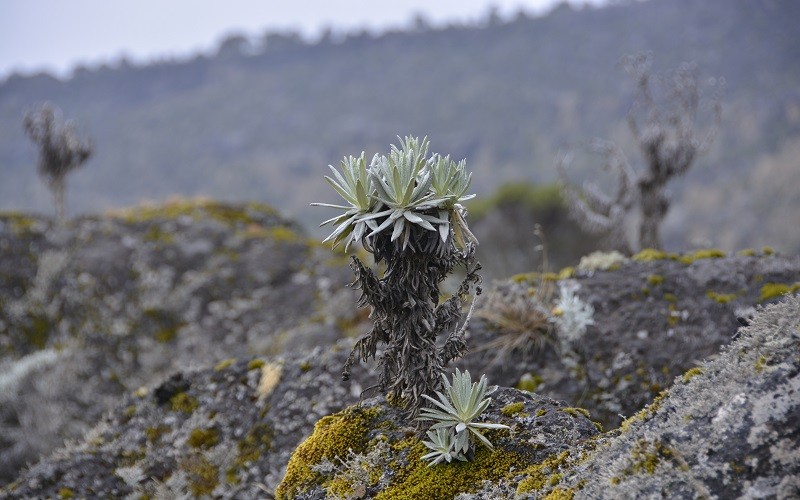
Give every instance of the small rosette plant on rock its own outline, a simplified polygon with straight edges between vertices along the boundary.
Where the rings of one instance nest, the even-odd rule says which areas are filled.
[[[432,451],[421,458],[429,461],[431,466],[444,461],[450,462],[455,459],[465,462],[474,451],[473,437],[477,438],[481,443],[491,450],[493,446],[483,433],[482,429],[509,429],[506,425],[493,423],[479,422],[475,420],[486,410],[491,402],[491,398],[484,398],[487,393],[487,380],[484,374],[478,382],[472,383],[469,371],[461,372],[456,368],[452,385],[443,374],[445,394],[436,390],[437,399],[424,395],[435,407],[423,409],[419,420],[431,420],[435,422],[427,433],[430,441],[422,441]]]
[[[374,256],[376,263],[385,263],[385,272],[380,278],[356,257],[351,257],[356,279],[352,285],[362,291],[359,306],[371,306],[372,330],[357,342],[344,368],[343,376],[348,379],[350,367],[357,357],[364,361],[376,357],[378,343],[385,343],[379,362],[381,373],[377,388],[395,400],[402,401],[415,417],[425,402],[423,395],[432,395],[440,386],[445,365],[466,352],[464,333],[470,314],[461,324],[461,310],[474,284],[479,295],[480,265],[473,259],[477,241],[467,225],[465,207],[460,203],[473,197],[467,194],[471,178],[464,161],[457,162],[438,154],[428,155],[428,140],[405,136],[399,146],[391,145],[388,155],[375,155],[368,166],[365,154],[343,158],[340,171],[331,166],[333,176],[325,178],[347,204],[314,203],[313,205],[336,208],[344,212],[324,222],[335,224],[337,228],[325,239],[335,246],[344,241],[346,250],[354,243],[359,243]],[[458,264],[466,268],[466,276],[455,294],[441,303],[439,285]],[[444,342],[436,342],[441,335]]]

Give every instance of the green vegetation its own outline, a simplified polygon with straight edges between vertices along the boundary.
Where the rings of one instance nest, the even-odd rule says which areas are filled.
[[[674,259],[673,255],[667,253],[661,250],[650,248],[645,248],[635,254],[631,257],[634,260],[647,262],[648,261],[660,260],[669,259]]]
[[[256,358],[249,361],[247,365],[247,370],[253,370],[262,368],[265,364],[265,360]]]
[[[562,198],[559,187],[553,184],[539,185],[523,182],[517,182],[502,185],[488,197],[470,201],[466,205],[470,216],[471,226],[482,235],[482,243],[477,250],[478,257],[484,265],[484,272],[491,277],[504,277],[530,270],[533,263],[541,259],[540,245],[546,246],[549,269],[568,268],[564,266],[573,266],[585,255],[598,247],[600,239],[582,230],[578,224],[570,218],[568,208]],[[564,277],[568,277],[569,271],[564,270]],[[537,235],[536,227],[540,228]]]
[[[376,495],[375,499],[394,500],[415,500],[421,498],[454,498],[458,493],[476,491],[484,480],[496,481],[505,476],[508,470],[523,468],[527,462],[525,457],[512,452],[482,448],[478,449],[473,460],[469,462],[455,462],[451,464],[441,464],[430,467],[420,458],[426,449],[418,442],[408,452],[408,466],[396,471],[396,477],[388,487]]]
[[[702,249],[682,255],[679,260],[685,264],[690,264],[700,259],[721,258],[727,255],[724,251],[717,249]]]
[[[236,358],[230,358],[219,361],[214,367],[214,371],[218,371],[216,372],[222,371],[228,368],[234,364],[237,360]]]
[[[320,463],[325,458],[332,460],[338,457],[344,458],[350,450],[357,453],[363,452],[367,444],[366,437],[371,423],[378,415],[378,410],[363,410],[357,407],[351,407],[335,415],[323,417],[316,423],[313,434],[297,447],[288,464],[286,474],[274,493],[278,499],[293,497],[297,490],[304,491],[320,476],[311,469],[312,465]]]
[[[163,435],[171,431],[171,428],[165,425],[160,425],[156,427],[148,427],[145,431],[145,435],[147,442],[153,444],[157,444]]]
[[[419,420],[434,422],[427,434],[431,441],[422,441],[432,451],[422,457],[433,465],[445,460],[449,463],[453,458],[465,462],[469,453],[476,448],[472,440],[473,436],[487,448],[493,449],[493,445],[484,434],[485,429],[508,429],[506,425],[474,421],[486,410],[492,398],[486,398],[487,380],[484,374],[478,382],[473,383],[468,371],[461,373],[457,368],[453,376],[453,384],[449,382],[446,376],[442,375],[444,382],[444,393],[436,391],[437,400],[423,393],[423,397],[432,403],[433,407],[422,409]]]
[[[193,455],[186,459],[181,464],[181,468],[187,473],[189,482],[189,489],[194,497],[198,497],[206,495],[211,495],[219,483],[219,470],[204,455]]]
[[[703,373],[703,369],[699,367],[695,367],[690,369],[683,374],[682,379],[684,383],[688,383],[694,377]]]
[[[186,413],[193,413],[198,408],[199,404],[197,399],[183,392],[178,392],[170,398],[170,407],[172,411],[178,411]]]
[[[262,454],[267,452],[271,449],[274,436],[274,432],[268,425],[260,423],[253,426],[241,441],[237,444],[238,454],[235,464],[238,466],[243,466],[249,462],[257,461]]]
[[[462,305],[467,299],[472,285],[481,282],[477,272],[480,268],[474,257],[477,241],[466,223],[466,211],[461,203],[473,197],[467,194],[471,179],[464,160],[457,162],[439,154],[428,155],[428,140],[408,136],[400,140],[400,146],[391,145],[389,155],[376,155],[367,166],[365,155],[345,157],[340,163],[341,172],[330,166],[333,176],[325,178],[347,205],[315,203],[316,206],[331,207],[344,212],[322,223],[333,223],[337,228],[325,239],[335,246],[344,240],[346,249],[355,242],[373,255],[377,264],[386,264],[382,279],[353,255],[351,264],[356,276],[353,286],[361,290],[359,306],[371,306],[372,330],[357,341],[344,367],[343,374],[346,381],[356,357],[365,362],[376,357],[379,342],[386,346],[379,360],[381,378],[376,387],[389,397],[406,403],[411,416],[416,416],[424,403],[421,396],[433,394],[441,385],[441,377],[447,363],[465,353],[464,325],[458,328]],[[454,296],[442,301],[439,285],[457,266],[465,266],[466,275]],[[443,345],[437,347],[436,338],[448,334]]]
[[[511,403],[505,406],[500,410],[502,414],[511,417],[518,414],[523,413],[522,411],[524,408],[524,402],[514,402],[516,403]]]
[[[706,296],[720,304],[726,304],[736,299],[738,294],[720,294],[716,292],[712,291],[707,291]]]
[[[188,441],[189,447],[196,448],[208,449],[218,444],[219,440],[219,434],[217,429],[213,428],[196,428],[192,430],[189,436]]]
[[[540,387],[545,380],[538,374],[534,374],[526,373],[521,376],[516,388],[522,390],[533,393]]]
[[[773,283],[766,283],[762,286],[760,291],[759,302],[764,302],[777,297],[790,293],[794,293],[800,290],[800,282],[792,284],[793,285],[778,283]]]

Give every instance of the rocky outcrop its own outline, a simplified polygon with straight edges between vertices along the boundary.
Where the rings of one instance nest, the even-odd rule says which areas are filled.
[[[549,470],[559,479],[528,490],[514,479],[503,479],[461,499],[532,498],[619,499],[658,498],[800,498],[800,400],[797,396],[800,389],[800,297],[794,296],[757,312],[750,326],[740,329],[737,340],[713,360],[705,362],[677,379],[671,388],[646,408],[624,423],[620,429],[607,433],[597,440],[582,443],[569,451],[573,459]]]
[[[256,498],[278,487],[294,449],[315,431],[315,423],[354,414],[350,407],[377,378],[359,365],[348,384],[340,381],[340,371],[353,342],[348,337],[365,326],[352,291],[343,286],[353,280],[346,259],[308,240],[297,227],[266,206],[177,201],[159,207],[142,207],[104,217],[86,217],[55,227],[45,220],[15,215],[0,218],[0,478],[13,480],[23,463],[46,456],[1,493],[11,497],[182,495]],[[531,391],[498,390],[489,416],[515,428],[509,436],[496,436],[505,447],[523,447],[525,463],[504,464],[482,485],[477,475],[462,495],[484,498],[555,494],[601,494],[610,483],[621,496],[646,495],[664,486],[655,476],[671,477],[679,496],[692,489],[722,496],[791,491],[792,484],[777,466],[796,471],[796,456],[785,449],[797,441],[794,400],[780,406],[778,421],[756,408],[796,391],[793,359],[782,355],[798,345],[751,340],[792,311],[769,308],[752,318],[752,306],[777,301],[800,286],[800,257],[784,257],[764,251],[731,256],[707,250],[678,256],[648,251],[605,270],[567,269],[557,275],[523,274],[486,288],[468,331],[471,353],[456,364],[476,374],[487,373],[490,383]],[[310,497],[333,491],[378,495],[401,483],[402,476],[420,478],[410,445],[397,475],[363,482],[351,468],[368,460],[396,459],[408,425],[382,398],[363,403],[385,424],[378,451],[366,446],[378,436],[373,428],[360,450],[308,464],[321,474],[296,484]],[[566,287],[595,311],[585,332],[565,337],[554,328],[535,329],[531,304],[539,304],[546,328],[564,312],[554,309],[559,287]],[[757,352],[753,372],[719,372],[705,361],[735,339],[739,317],[750,324],[719,360],[733,352]],[[570,434],[572,426],[598,420],[609,430],[634,414],[620,429],[584,441],[589,433]],[[548,433],[567,434],[558,454],[524,448],[531,444],[556,443]],[[784,429],[750,433],[751,425],[787,423]],[[708,453],[684,446],[683,439],[708,443]],[[797,326],[784,322],[780,330],[795,339]],[[731,450],[718,448],[726,435],[738,444]],[[731,400],[712,399],[711,389],[729,384],[719,395]],[[66,437],[78,440],[48,456]],[[519,415],[505,407],[522,402]],[[688,404],[696,396],[709,405]],[[697,408],[696,414],[681,413],[685,407]],[[730,406],[727,414],[708,413]]]
[[[580,488],[583,498],[641,498],[657,496],[672,498],[800,498],[800,296],[795,295],[757,312],[750,325],[739,330],[736,340],[717,356],[678,378],[668,392],[625,423],[621,430],[608,436],[591,456],[572,473],[566,483]]]
[[[264,359],[224,360],[212,368],[194,372],[180,372],[152,387],[130,394],[81,440],[64,448],[33,466],[5,490],[5,496],[12,498],[118,498],[133,494],[137,497],[178,498],[212,496],[216,498],[262,498],[274,489],[283,476],[292,451],[312,430],[318,420],[358,401],[361,391],[360,384],[341,381],[340,369],[350,349],[348,345],[312,349],[306,354]],[[367,378],[362,368],[355,366],[354,377]]]
[[[358,322],[353,293],[341,285],[351,279],[346,260],[305,237],[301,229],[266,205],[232,205],[203,201],[175,201],[164,205],[140,207],[100,217],[83,217],[59,226],[46,219],[10,214],[0,216],[0,484],[11,480],[22,465],[50,452],[69,438],[77,438],[97,422],[102,414],[125,394],[154,383],[175,372],[210,366],[224,359],[307,349],[319,344],[330,345]]]
[[[428,494],[427,498],[493,499],[498,498],[643,498],[660,495],[675,498],[793,497],[800,493],[800,437],[798,433],[800,362],[800,297],[793,297],[757,312],[750,326],[740,329],[737,340],[718,356],[677,378],[669,390],[614,431],[598,435],[586,412],[524,391],[498,389],[485,419],[512,427],[490,434],[496,451],[480,448],[471,462],[429,466],[419,459],[424,450],[415,428],[404,421],[404,413],[378,397],[339,412],[343,406],[356,400],[361,387],[345,385],[337,375],[347,349],[317,350],[306,356],[224,362],[213,369],[173,376],[151,390],[130,396],[83,440],[38,463],[4,491],[7,497],[82,497],[138,495],[199,496],[254,498],[270,494],[284,477],[278,494],[289,497],[392,498]],[[370,376],[360,371],[353,379]]]
[[[768,249],[764,252],[744,252],[730,257],[713,249],[678,255],[647,251],[627,260],[613,263],[610,270],[566,269],[560,275],[531,273],[500,282],[486,292],[471,325],[468,342],[471,352],[457,364],[476,373],[485,373],[494,384],[520,387],[585,408],[607,429],[612,429],[646,405],[679,376],[718,352],[721,347],[730,343],[740,325],[753,311],[753,306],[775,302],[784,294],[800,288],[800,258],[775,255]],[[581,335],[567,338],[545,319],[545,328],[531,332],[543,322],[535,318],[537,307],[552,316],[560,285],[574,290],[575,296],[594,308],[593,321]]]
[[[405,411],[387,403],[383,397],[371,399],[318,422],[312,435],[298,447],[289,463],[286,475],[276,491],[276,498],[320,499],[327,498],[384,498],[388,499],[453,498],[459,494],[473,490],[484,482],[495,482],[509,475],[515,477],[525,474],[529,466],[536,466],[570,449],[597,433],[596,427],[581,411],[559,402],[514,389],[502,388],[491,395],[492,403],[479,420],[507,425],[509,429],[499,429],[484,432],[494,449],[479,445],[469,461],[431,465],[421,457],[430,451],[420,440],[420,426],[408,421]]]

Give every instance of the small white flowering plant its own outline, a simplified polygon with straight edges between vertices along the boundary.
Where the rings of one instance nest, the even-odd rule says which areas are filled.
[[[339,170],[331,166],[332,175],[325,179],[344,200],[344,204],[316,203],[311,204],[338,209],[342,213],[323,222],[337,226],[324,241],[337,245],[343,241],[346,252],[353,243],[359,243],[374,256],[375,262],[386,264],[381,277],[354,255],[351,266],[356,276],[352,286],[361,291],[359,306],[369,306],[373,327],[369,333],[358,340],[344,366],[343,377],[346,381],[356,357],[364,362],[376,357],[379,343],[385,345],[378,359],[380,378],[374,388],[404,404],[414,418],[425,403],[422,395],[433,395],[442,386],[441,379],[446,365],[466,352],[465,332],[471,312],[461,322],[461,311],[474,285],[475,295],[480,294],[480,266],[474,257],[477,240],[466,224],[467,211],[462,203],[475,195],[467,194],[472,179],[464,160],[457,162],[446,156],[428,153],[429,140],[406,136],[385,155],[376,154],[368,164],[364,153],[357,157],[350,156],[342,159]],[[441,299],[440,285],[456,266],[464,266],[466,274],[456,293],[445,300]],[[445,436],[434,435],[431,439],[440,442]]]
[[[429,462],[430,466],[445,461],[450,462],[454,459],[464,461],[474,448],[473,437],[489,449],[493,449],[493,445],[482,432],[486,429],[509,429],[506,425],[475,420],[488,408],[492,398],[487,397],[487,380],[484,374],[477,382],[473,382],[468,371],[460,372],[457,368],[454,373],[452,385],[444,374],[444,392],[436,391],[437,398],[422,395],[434,406],[422,409],[419,420],[431,420],[435,422],[427,433],[429,441],[423,441],[424,445],[433,451],[421,457]]]

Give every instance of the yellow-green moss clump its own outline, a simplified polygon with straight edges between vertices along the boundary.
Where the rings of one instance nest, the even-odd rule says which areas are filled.
[[[170,408],[174,411],[180,411],[186,413],[192,413],[200,405],[197,399],[188,395],[184,392],[178,392],[170,398]]]
[[[213,428],[196,428],[191,431],[188,441],[189,447],[196,448],[208,449],[218,444],[219,440],[219,435],[217,429]]]
[[[574,417],[578,418],[583,417],[590,418],[590,414],[589,411],[583,408],[575,407],[567,407],[565,408],[561,408],[561,412],[562,411]]]
[[[724,251],[717,249],[702,249],[684,255],[680,257],[679,261],[685,264],[690,264],[699,259],[720,258],[727,256]]]
[[[763,302],[789,293],[794,293],[800,290],[800,283],[795,283],[791,285],[779,283],[766,283],[762,286],[760,291],[759,302]]]
[[[521,472],[526,477],[518,484],[516,492],[519,495],[531,493],[543,490],[555,486],[560,483],[562,476],[558,471],[566,463],[569,456],[569,451],[566,451],[549,457],[540,463],[529,466]]]
[[[237,360],[236,358],[230,358],[219,361],[214,367],[214,371],[218,372],[226,369],[233,365]]]
[[[522,390],[533,393],[544,383],[544,379],[541,375],[537,374],[526,373],[522,375],[516,387],[517,389]]]
[[[623,472],[629,474],[641,474],[645,473],[650,475],[654,474],[659,463],[665,460],[672,460],[674,456],[673,450],[668,446],[659,441],[652,442],[643,439],[636,442],[631,451],[632,464]]]
[[[755,370],[758,374],[762,373],[767,365],[767,361],[768,361],[767,357],[763,355],[761,355],[756,361],[755,366]]]
[[[219,469],[211,463],[203,455],[195,455],[188,458],[181,463],[181,469],[188,475],[189,489],[194,497],[198,497],[206,495],[211,495],[219,483]]]
[[[339,413],[324,417],[316,423],[313,434],[297,447],[288,463],[286,475],[276,489],[275,494],[278,499],[293,497],[298,489],[302,491],[307,490],[315,481],[320,479],[320,475],[312,470],[312,466],[319,463],[325,458],[332,461],[337,457],[345,458],[350,450],[356,453],[363,452],[367,444],[367,435],[371,424],[380,412],[377,408],[366,409],[355,406],[347,409]]]
[[[160,425],[155,427],[148,427],[145,431],[145,435],[147,442],[152,444],[158,442],[163,435],[171,431],[170,427],[164,425]]]
[[[430,451],[415,438],[410,438],[416,443],[410,446],[407,458],[409,464],[404,468],[399,468],[393,481],[387,488],[375,496],[376,500],[415,500],[425,498],[453,498],[460,493],[469,493],[479,488],[484,480],[495,482],[506,476],[510,469],[519,470],[530,462],[523,455],[497,448],[492,451],[479,445],[472,462],[462,462],[444,463],[429,467],[427,462],[420,457]]]
[[[59,498],[62,499],[71,499],[75,497],[73,490],[65,487],[66,488],[60,488],[58,492]]]
[[[505,406],[500,410],[502,414],[507,416],[512,417],[518,414],[523,414],[524,416],[528,416],[521,411],[524,409],[524,402],[515,402],[509,404]]]
[[[647,278],[647,283],[651,286],[658,286],[664,283],[664,278],[662,275],[654,274],[653,275],[649,275]]]
[[[182,216],[188,216],[194,219],[205,218],[211,218],[228,225],[259,223],[252,215],[255,212],[263,214],[273,215],[277,213],[274,208],[267,205],[256,203],[249,203],[244,206],[232,205],[201,198],[177,198],[162,204],[143,205],[136,207],[108,212],[109,216],[119,218],[130,223],[147,222],[160,219],[175,219]]]
[[[703,369],[699,367],[695,367],[690,369],[683,374],[682,379],[684,383],[688,383],[694,377],[703,373]]]
[[[667,396],[669,394],[668,390],[662,390],[651,403],[641,410],[621,423],[620,430],[623,432],[627,432],[634,423],[644,421],[653,415],[660,409],[662,402]]]
[[[180,325],[174,326],[162,328],[156,331],[154,338],[157,342],[164,344],[171,342],[177,335]]]
[[[4,221],[15,235],[16,237],[33,231],[37,224],[37,220],[35,218],[24,215],[18,212],[5,212],[0,215],[0,219],[4,219]]]
[[[265,360],[256,358],[249,361],[247,367],[248,371],[256,369],[261,369],[265,364]]]
[[[247,434],[237,445],[238,451],[238,455],[235,461],[236,466],[241,466],[249,462],[253,462],[259,459],[263,453],[267,452],[271,449],[274,432],[267,424],[255,424]]]
[[[646,261],[663,260],[672,258],[672,256],[661,250],[650,248],[646,248],[631,257],[633,260],[640,261]]]
[[[721,294],[710,290],[706,292],[706,296],[720,304],[726,304],[736,299],[737,295],[735,294]]]

